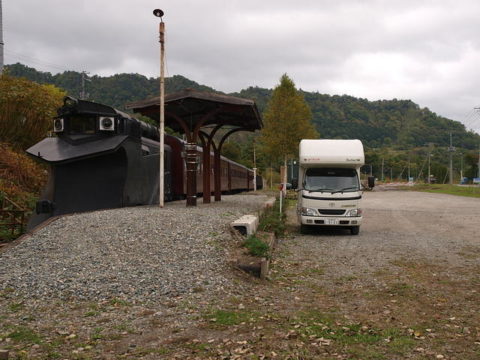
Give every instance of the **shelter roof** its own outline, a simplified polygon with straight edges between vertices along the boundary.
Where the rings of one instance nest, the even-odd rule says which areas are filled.
[[[209,92],[199,91],[191,89],[186,89],[179,92],[169,94],[165,96],[165,124],[177,132],[183,132],[183,130],[174,119],[175,116],[182,118],[192,129],[205,115],[214,112],[214,114],[203,126],[220,124],[245,128],[245,130],[254,131],[262,128],[263,124],[255,102],[253,100]],[[126,108],[159,121],[159,111],[160,101],[159,97],[154,97],[143,100],[127,104]]]

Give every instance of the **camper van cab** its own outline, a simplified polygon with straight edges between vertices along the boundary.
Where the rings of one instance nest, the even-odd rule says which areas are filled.
[[[349,229],[353,235],[358,235],[363,218],[360,203],[362,196],[362,188],[360,180],[360,168],[364,163],[364,155],[363,146],[360,140],[301,140],[299,148],[299,175],[298,180],[292,182],[298,193],[297,210],[298,219],[302,233],[312,226],[330,226],[345,227]]]

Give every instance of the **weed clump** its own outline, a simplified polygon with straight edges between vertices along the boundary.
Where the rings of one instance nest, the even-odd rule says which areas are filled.
[[[275,202],[273,207],[265,209],[259,220],[259,230],[266,232],[273,232],[276,237],[281,237],[285,234],[286,228],[285,221],[286,223],[286,215],[284,211],[285,207],[284,206],[280,215],[280,211],[278,198]]]
[[[255,235],[251,235],[245,240],[244,245],[249,251],[250,254],[254,256],[261,257],[268,257],[269,249],[269,245]]]

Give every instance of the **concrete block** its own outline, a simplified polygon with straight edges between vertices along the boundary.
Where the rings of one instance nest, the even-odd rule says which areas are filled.
[[[243,235],[254,235],[258,227],[259,223],[258,217],[254,215],[245,215],[231,223],[232,228],[238,231]]]
[[[269,271],[270,260],[263,258],[262,257],[260,265],[261,263],[260,277],[263,281],[264,280],[267,278]]]
[[[272,198],[267,199],[263,205],[263,208],[272,208],[274,206],[276,199],[272,197]]]

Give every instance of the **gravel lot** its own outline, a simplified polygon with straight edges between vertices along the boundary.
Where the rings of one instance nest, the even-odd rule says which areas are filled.
[[[13,288],[15,296],[44,299],[53,297],[63,299],[95,300],[118,298],[130,301],[156,301],[162,296],[174,297],[179,295],[206,290],[219,291],[232,286],[228,275],[226,246],[219,246],[230,239],[228,224],[243,214],[257,212],[266,200],[264,195],[235,195],[222,197],[222,202],[205,205],[198,201],[199,207],[185,207],[185,201],[169,203],[162,209],[150,206],[117,209],[79,214],[59,218],[23,241],[19,245],[0,254],[0,290]]]
[[[466,259],[461,254],[468,246],[480,246],[479,229],[480,199],[441,194],[403,191],[375,191],[365,193],[362,205],[364,212],[364,222],[358,236],[350,236],[348,232],[336,231],[314,231],[311,236],[300,237],[298,244],[301,256],[314,253],[315,258],[321,258],[332,279],[362,273],[370,273],[386,267],[392,268],[391,262],[398,259],[409,260],[422,260],[448,267],[480,265],[479,259]],[[291,219],[295,222],[295,218],[291,212]]]

